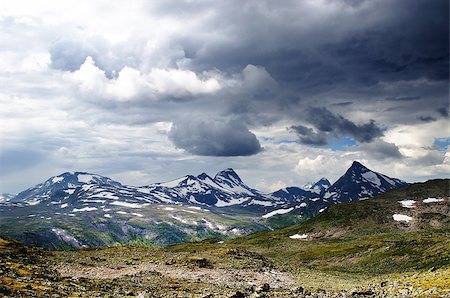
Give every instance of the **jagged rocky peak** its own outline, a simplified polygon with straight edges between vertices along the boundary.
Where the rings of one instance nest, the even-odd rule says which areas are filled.
[[[237,173],[231,168],[228,168],[224,170],[217,173],[213,180],[216,184],[226,189],[231,190],[236,193],[250,195],[258,195],[259,193],[257,190],[253,189],[245,184],[241,179]]]
[[[212,180],[212,178],[207,174],[203,172],[204,173],[202,173],[196,177],[199,179],[202,180]]]
[[[359,162],[355,160],[345,173],[345,174],[338,179],[332,186],[328,188],[324,196],[326,198],[339,198],[340,201],[348,201],[375,196],[384,192],[407,184],[407,183],[399,179],[389,177],[371,170]]]
[[[315,183],[309,188],[313,191],[318,194],[323,195],[327,189],[331,186],[331,184],[328,179],[324,178],[322,178]]]
[[[369,169],[365,166],[359,162],[354,160],[348,171],[355,171],[366,172],[371,170]]]
[[[228,168],[224,170],[217,173],[215,177],[214,176],[214,180],[230,180],[235,182],[236,183],[242,183],[242,181],[238,174],[231,168]]]
[[[332,186],[331,185],[331,184],[328,179],[323,177],[324,178],[322,178],[316,182],[313,186],[316,185],[320,185],[326,187]]]

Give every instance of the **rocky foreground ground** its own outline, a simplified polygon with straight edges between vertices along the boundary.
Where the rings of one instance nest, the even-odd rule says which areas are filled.
[[[226,252],[227,263],[190,253],[181,253],[159,248],[136,248],[122,247],[106,249],[95,249],[67,252],[51,252],[36,248],[25,247],[18,242],[0,239],[0,296],[7,297],[424,297],[450,297],[450,269],[431,270],[411,274],[363,282],[358,286],[353,279],[347,289],[341,278],[336,284],[335,288],[326,287],[334,281],[322,282],[323,274],[315,275],[313,271],[300,275],[282,271],[275,267],[269,259],[250,251],[230,249]]]

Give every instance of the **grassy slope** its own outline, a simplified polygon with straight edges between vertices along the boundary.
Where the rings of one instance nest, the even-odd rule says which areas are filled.
[[[223,244],[204,241],[199,243],[175,245],[169,249],[179,252],[186,252],[212,258],[222,267],[232,262],[229,251],[233,250],[250,251],[272,261],[275,267],[295,273],[305,282],[311,277],[311,272],[314,272],[314,278],[321,280],[322,285],[326,287],[326,282],[331,280],[325,276],[333,276],[333,286],[337,286],[340,279],[346,286],[378,278],[380,275],[423,272],[425,270],[440,268],[448,271],[450,264],[450,227],[449,214],[445,215],[428,211],[428,206],[420,205],[421,200],[430,197],[446,197],[446,202],[440,204],[440,210],[449,210],[449,180],[436,180],[423,183],[419,183],[387,193],[371,200],[340,204],[333,206],[318,216],[302,224],[292,226],[276,231],[254,233],[248,236],[228,241]],[[414,211],[416,224],[412,226],[393,221],[392,217],[394,213],[406,213]],[[407,210],[397,202],[406,199],[415,199],[418,205],[417,209]],[[313,237],[308,240],[290,239],[289,236],[294,234],[307,234]],[[430,225],[430,219],[440,218],[440,226],[434,227]],[[446,280],[446,286],[450,287],[450,281]]]
[[[164,248],[139,247],[135,248],[127,247],[46,253],[45,262],[55,264],[77,264],[90,267],[103,264],[124,266],[145,261],[158,262],[182,267],[192,265],[192,261],[203,259],[214,268],[245,268],[263,271],[274,269],[284,270],[293,273],[298,279],[299,284],[308,289],[321,288],[333,291],[345,289],[366,288],[374,284],[378,285],[377,290],[390,297],[392,293],[402,296],[401,291],[415,291],[410,288],[422,288],[419,297],[438,297],[450,291],[450,265],[449,180],[436,180],[392,191],[372,200],[335,205],[316,217],[302,224],[292,226],[276,231],[255,233],[251,235],[219,243],[216,238],[200,242],[175,245]],[[53,292],[56,286],[67,292],[80,291],[87,289],[94,291],[112,291],[108,287],[120,290],[130,291],[136,288],[134,276],[116,281],[78,280],[72,287],[73,280],[52,281],[52,288],[44,291]],[[6,291],[19,288],[26,292],[25,284],[14,276],[31,274],[24,271],[1,278]],[[21,255],[14,252],[12,260],[7,258],[0,262],[2,271],[25,264],[25,269],[29,268],[28,259],[13,260]],[[173,281],[152,275],[152,279],[145,286],[154,285],[156,289],[165,289],[180,290],[171,288]],[[409,225],[392,221],[393,213],[407,213],[414,217],[415,224]],[[206,284],[195,284],[177,281],[188,292],[198,292],[201,287],[207,287]],[[446,197],[446,202],[427,205],[421,204],[421,200],[428,197]],[[397,202],[406,199],[416,199],[418,208],[408,210],[403,207]],[[289,239],[290,234],[310,234],[309,240]],[[380,283],[386,280],[391,283],[395,280],[398,286],[379,288]],[[41,284],[38,277],[29,292],[37,291],[37,287]],[[48,273],[43,272],[47,280],[57,278]],[[29,255],[28,247],[23,255]],[[0,238],[0,253],[2,243]],[[146,273],[145,278],[151,278]]]
[[[110,246],[120,243],[140,241],[161,245],[183,242],[196,241],[211,237],[224,238],[237,235],[224,231],[236,228],[240,231],[245,232],[267,229],[263,224],[257,222],[254,216],[232,216],[220,213],[218,209],[212,211],[191,209],[185,206],[174,205],[170,206],[164,205],[153,205],[138,209],[133,209],[117,207],[109,212],[112,218],[105,218],[102,210],[75,213],[70,216],[72,208],[63,209],[58,206],[50,207],[43,205],[37,205],[20,208],[12,208],[2,207],[6,210],[0,213],[0,235],[19,240],[31,246],[39,246],[50,249],[68,249],[72,247],[63,241],[52,232],[53,228],[62,229],[82,243],[91,246]],[[117,211],[124,211],[128,214],[118,214]],[[132,213],[142,214],[144,216],[137,216]],[[207,225],[204,220],[208,221]]]

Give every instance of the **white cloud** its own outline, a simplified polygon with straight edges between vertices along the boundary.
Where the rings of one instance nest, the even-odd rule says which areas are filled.
[[[320,150],[320,154],[307,157],[303,157],[299,159],[297,164],[295,170],[299,176],[304,177],[309,177],[310,181],[316,181],[322,177],[325,177],[332,180],[336,180],[340,175],[343,175],[346,170],[351,164],[353,160],[358,159],[358,154],[352,154],[341,152],[336,152],[325,150]]]
[[[69,170],[85,170],[112,176],[126,183],[135,184],[168,180],[181,175],[207,172],[211,174],[228,167],[235,167],[248,184],[271,190],[284,186],[297,185],[326,176],[331,180],[336,180],[355,159],[380,172],[411,181],[448,175],[450,171],[450,154],[432,146],[435,139],[450,136],[448,120],[406,125],[421,116],[441,117],[432,104],[444,94],[439,91],[445,84],[427,79],[390,80],[358,89],[339,84],[343,77],[330,77],[323,65],[332,65],[331,74],[345,66],[332,57],[322,57],[316,47],[341,42],[345,50],[345,38],[355,37],[346,33],[386,23],[380,21],[396,15],[396,10],[386,8],[372,12],[380,2],[362,1],[360,5],[350,6],[350,2],[304,1],[281,5],[263,1],[251,1],[237,9],[226,2],[183,2],[130,0],[125,6],[122,2],[109,0],[87,1],[14,0],[0,2],[0,78],[2,85],[0,92],[0,151],[24,152],[31,147],[38,159],[20,172],[0,173],[0,191],[19,190],[39,182],[50,176]],[[372,118],[387,129],[383,141],[396,145],[406,158],[383,163],[368,155],[364,148],[351,147],[347,153],[323,148],[311,148],[295,143],[296,137],[285,128],[301,123],[301,110],[309,105],[332,105],[337,99],[351,103],[337,107],[335,111],[360,124]],[[175,148],[167,137],[172,122],[183,116],[203,119],[206,115],[212,119],[229,116],[243,121],[257,137],[264,150],[256,156],[219,158],[190,156]],[[416,101],[385,101],[385,97],[424,96]],[[190,100],[156,101],[146,99],[184,97]],[[343,55],[344,64],[354,65],[347,56]],[[303,87],[312,88],[314,92],[307,94]],[[326,84],[325,92],[319,88]]]
[[[199,78],[197,74],[189,70],[169,69],[153,69],[150,73],[146,75],[147,80],[152,89],[161,94],[168,94],[178,96],[182,96],[188,94],[196,95],[201,94],[213,93],[217,91],[221,88],[219,81],[215,78],[207,78],[203,80]]]
[[[187,70],[154,68],[148,73],[144,74],[133,68],[129,67],[125,67],[118,73],[117,78],[108,79],[103,70],[96,66],[94,61],[90,55],[76,72],[66,74],[67,78],[75,83],[81,91],[105,98],[114,98],[118,100],[129,100],[136,96],[146,93],[152,94],[158,96],[176,96],[197,95],[217,92],[221,87],[219,81],[215,78],[208,78],[202,79],[194,72]]]
[[[285,188],[288,186],[285,182],[281,181],[280,180],[273,183],[268,183],[263,180],[255,184],[256,189],[260,190],[264,192],[273,192],[283,188]]]
[[[431,147],[433,144],[436,138],[445,138],[450,136],[450,121],[444,118],[434,122],[411,125],[401,125],[393,128],[386,132],[384,139],[388,142],[393,143],[399,147],[402,153],[411,157],[416,157],[421,148]]]

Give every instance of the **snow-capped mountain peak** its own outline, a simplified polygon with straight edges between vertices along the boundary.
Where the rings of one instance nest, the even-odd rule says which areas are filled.
[[[83,172],[66,172],[50,178],[44,182],[19,193],[12,201],[17,202],[31,200],[32,204],[36,204],[43,200],[51,198],[56,195],[61,196],[64,190],[66,194],[79,187],[88,184],[92,184],[112,186],[121,186],[120,183],[109,178],[100,175]]]
[[[129,206],[135,208],[150,204],[177,204],[200,205],[204,207],[230,207],[236,210],[240,208],[246,212],[272,212],[270,210],[294,208],[300,214],[314,215],[324,208],[334,203],[375,196],[388,190],[404,185],[403,181],[373,172],[356,161],[339,180],[329,188],[329,181],[323,178],[313,184],[309,190],[296,187],[288,187],[269,194],[262,193],[246,185],[234,170],[230,168],[220,172],[212,178],[205,173],[196,176],[192,175],[187,175],[171,181],[138,187],[125,186],[109,178],[84,172],[68,172],[49,178],[44,182],[22,192],[8,202],[2,204],[17,204],[21,206],[61,206],[60,209],[69,208],[76,210],[81,210],[97,208],[111,208],[111,206]]]
[[[199,179],[202,180],[213,180],[209,175],[203,172],[204,173],[202,173],[196,177]]]
[[[315,183],[311,185],[310,189],[316,193],[320,195],[323,195],[326,191],[331,185],[331,184],[328,179],[324,178],[322,178]]]
[[[238,175],[232,168],[229,168],[224,170],[217,173],[213,180],[215,183],[224,188],[232,191],[235,193],[239,194],[254,195],[259,193],[245,184]]]
[[[400,187],[408,183],[398,179],[389,177],[371,170],[357,161],[354,161],[351,166],[344,175],[339,178],[333,185],[329,187],[324,195],[326,199],[330,198],[334,199],[339,198],[340,201],[348,201],[375,196],[389,190]]]
[[[242,180],[241,179],[235,171],[231,168],[228,168],[224,170],[217,173],[215,177],[214,178],[215,181],[225,181],[232,182],[237,185],[237,184],[242,183]]]
[[[300,187],[305,190],[310,189],[312,188],[315,183],[313,182],[308,182],[304,184],[302,184],[304,185]]]
[[[15,195],[8,193],[1,193],[0,196],[0,203],[4,202],[8,202],[13,198],[14,198]]]

